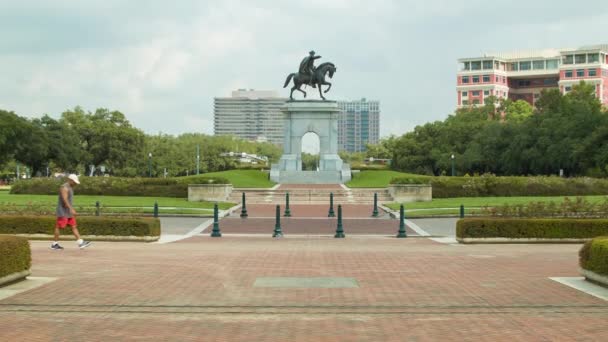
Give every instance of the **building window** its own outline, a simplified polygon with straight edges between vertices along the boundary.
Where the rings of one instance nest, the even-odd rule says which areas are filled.
[[[469,83],[469,76],[462,76],[462,83]]]
[[[500,69],[500,63],[497,61],[495,61],[494,64],[494,69],[496,69],[496,70]]]
[[[597,70],[595,69],[588,69],[588,76],[593,77],[597,76]]]
[[[485,83],[489,83],[490,81],[490,76],[488,75],[484,75],[483,78],[483,82]]]
[[[563,64],[573,64],[574,60],[574,59],[573,55],[565,55],[567,56],[563,56]]]
[[[472,78],[472,82],[475,83],[479,83],[479,76],[473,76]]]
[[[464,105],[468,105],[469,104],[468,100],[463,100],[462,103]]]
[[[545,61],[543,60],[537,60],[533,61],[533,69],[536,70],[540,70],[545,68]]]
[[[582,64],[586,63],[586,55],[584,54],[579,54],[575,55],[575,63],[578,64]]]
[[[479,96],[480,92],[478,91],[472,91],[471,94],[473,96]]]
[[[480,102],[480,100],[479,99],[475,99],[471,102],[474,104],[479,104]]]
[[[558,60],[556,59],[546,60],[546,69],[557,69],[558,67]]]
[[[468,92],[467,91],[463,91],[462,93],[462,97],[467,97],[468,96]]]
[[[530,81],[528,80],[519,80],[518,83],[519,86],[522,87],[530,86]]]
[[[489,96],[490,95],[490,91],[489,90],[485,90],[484,92],[484,96]]]
[[[473,61],[475,62],[471,62],[471,70],[481,70],[481,62],[479,61]]]
[[[516,62],[514,63],[509,63],[508,66],[508,70],[511,71],[516,71],[520,70],[518,68],[518,63]]]
[[[565,89],[565,92],[569,92],[573,89],[571,88],[573,87],[567,86],[563,89]]]
[[[584,77],[585,75],[585,70],[583,69],[578,69],[576,72],[577,77]]]
[[[470,70],[470,62],[464,62],[463,70]]]
[[[523,71],[527,70],[531,70],[531,63],[530,61],[526,61],[524,62],[520,62],[520,70]]]
[[[566,70],[565,73],[565,78],[572,78],[573,76],[573,71],[571,70]]]
[[[599,53],[594,53],[596,54],[589,54],[587,55],[587,59],[588,63],[598,63],[599,61]]]
[[[493,66],[493,61],[489,60],[491,61],[483,61],[483,69],[486,70],[491,70]]]
[[[558,82],[558,79],[554,78],[548,78],[543,80],[543,84],[546,86],[557,86]]]

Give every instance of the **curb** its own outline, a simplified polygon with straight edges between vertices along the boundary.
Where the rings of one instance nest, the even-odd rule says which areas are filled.
[[[590,238],[586,239],[574,238],[504,238],[500,237],[488,238],[466,238],[456,237],[456,239],[459,243],[468,244],[532,244],[536,243],[555,244],[582,244],[592,239]]]
[[[580,271],[581,275],[583,275],[587,281],[591,281],[591,282],[600,284],[601,286],[608,287],[608,276],[602,275],[589,270],[583,269],[581,267]]]
[[[0,287],[7,284],[14,283],[20,281],[25,280],[25,278],[31,274],[30,270],[26,270],[24,271],[18,272],[10,274],[6,276],[0,278]]]
[[[92,241],[102,241],[125,242],[153,242],[159,240],[160,236],[130,236],[100,235],[81,235],[81,239]],[[0,234],[0,235],[6,235],[22,237],[26,238],[29,240],[46,240],[50,241],[54,240],[54,236],[49,234]],[[75,237],[71,236],[60,236],[59,239],[61,241],[73,241]]]

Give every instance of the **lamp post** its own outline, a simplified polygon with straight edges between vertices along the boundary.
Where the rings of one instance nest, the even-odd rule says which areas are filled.
[[[148,160],[149,176],[151,179],[152,175],[152,153],[149,153],[148,156]]]
[[[452,169],[451,176],[453,177],[455,174],[455,170],[454,161],[455,157],[453,153],[451,156],[451,161]]]
[[[201,174],[200,173],[200,145],[197,144],[197,175]]]

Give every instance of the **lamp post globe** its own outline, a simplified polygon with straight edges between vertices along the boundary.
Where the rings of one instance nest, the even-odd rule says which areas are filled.
[[[148,155],[148,161],[149,175],[150,179],[152,176],[152,166],[151,161],[152,157],[152,153],[150,152]]]

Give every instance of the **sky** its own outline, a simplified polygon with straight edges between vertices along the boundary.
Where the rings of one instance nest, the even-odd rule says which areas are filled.
[[[39,117],[44,114],[58,118],[63,111],[79,105],[86,110],[105,108],[122,111],[132,124],[150,134],[213,133],[213,97],[230,96],[231,91],[240,88],[278,91],[285,97],[290,92],[282,87],[287,74],[297,71],[300,61],[313,48],[322,58],[316,62],[331,61],[337,66],[328,100],[368,99],[381,101],[380,136],[399,135],[427,122],[444,119],[455,110],[457,58],[481,56],[484,52],[567,47],[607,43],[608,9],[604,1],[513,0],[509,2],[428,0],[423,1],[359,0],[250,0],[246,1],[160,0],[72,0],[26,1],[0,0],[0,108],[28,117]]]

